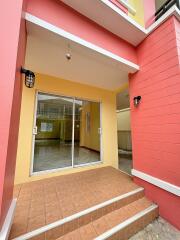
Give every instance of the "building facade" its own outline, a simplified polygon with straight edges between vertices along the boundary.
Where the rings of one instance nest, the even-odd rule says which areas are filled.
[[[160,215],[180,229],[180,126],[179,122],[180,118],[180,66],[180,18],[179,1],[157,1],[153,0],[127,1],[106,0],[82,1],[33,0],[29,1],[21,0],[12,2],[8,0],[2,2],[1,27],[1,36],[2,72],[0,84],[1,100],[0,133],[0,229],[4,228],[8,214],[13,210],[13,190],[14,184],[20,184],[46,178],[107,166],[118,168],[116,94],[129,83],[132,140],[133,158],[133,166],[132,173],[134,182],[143,187],[148,198],[158,204]],[[35,72],[35,84],[33,88],[29,88],[24,84],[25,78],[21,71],[21,67]],[[62,154],[63,160],[60,164],[56,158],[49,163],[51,149],[56,149],[56,154]],[[51,146],[42,148],[43,140],[54,140]],[[61,146],[56,147],[56,140],[61,141]],[[46,163],[42,162],[46,158]]]

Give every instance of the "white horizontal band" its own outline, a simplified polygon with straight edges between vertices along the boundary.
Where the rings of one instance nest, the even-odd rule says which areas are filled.
[[[132,168],[131,174],[132,172],[132,175],[137,177],[154,185],[165,190],[178,196],[180,196],[180,187],[177,186],[165,181],[160,179],[147,174],[137,170],[133,169]]]
[[[107,231],[101,235],[94,239],[95,240],[104,240],[110,238],[112,236],[125,228],[139,219],[149,213],[157,208],[157,205],[153,204],[153,205],[140,212],[133,216],[123,222],[119,224],[113,228]]]

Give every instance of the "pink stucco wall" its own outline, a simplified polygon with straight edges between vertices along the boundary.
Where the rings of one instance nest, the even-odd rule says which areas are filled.
[[[154,21],[155,17],[155,10],[156,12],[155,5],[155,0],[143,0],[144,6],[144,18],[145,26],[146,28],[150,26]]]
[[[132,133],[133,157],[133,168],[140,171],[178,186],[180,186],[180,165],[179,163],[180,157],[180,86],[179,45],[179,38],[180,26],[175,17],[171,17],[142,42],[137,49],[138,60],[140,67],[140,71],[130,77],[130,82],[131,121]],[[147,190],[150,197],[159,204],[160,210],[160,214],[177,226],[180,227],[179,215],[170,209],[168,199],[172,199],[174,205],[173,209],[180,212],[180,203],[175,195],[152,188],[147,187]],[[133,105],[133,97],[137,95],[142,95],[142,100],[140,105],[137,109]],[[138,183],[144,182],[139,180]]]
[[[26,11],[46,21],[67,31],[88,41],[109,51],[135,63],[137,63],[137,59],[136,54],[135,47],[111,33],[84,16],[80,14],[60,1],[44,0],[32,0],[28,1],[27,10]]]
[[[1,98],[0,105],[1,112],[0,113],[0,172],[0,230],[12,200],[13,195],[14,175],[16,159],[16,153],[18,136],[20,103],[21,103],[21,76],[19,71],[24,59],[25,45],[25,23],[21,19],[23,0],[16,1],[6,0],[1,3],[0,25],[1,39],[0,51],[1,55],[1,67],[0,94]],[[20,32],[21,28],[21,36],[19,39]],[[18,44],[20,50],[18,53]]]

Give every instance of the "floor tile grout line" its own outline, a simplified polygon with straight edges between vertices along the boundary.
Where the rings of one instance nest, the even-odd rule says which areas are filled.
[[[130,192],[128,192],[119,196],[106,201],[89,208],[77,213],[54,222],[42,227],[27,233],[13,239],[14,240],[26,240],[36,236],[47,231],[71,221],[83,216],[96,210],[118,201],[133,195],[142,191],[144,191],[144,188],[140,187]]]

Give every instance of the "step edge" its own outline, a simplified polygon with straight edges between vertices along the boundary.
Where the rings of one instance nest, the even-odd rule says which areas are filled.
[[[141,211],[133,216],[129,218],[123,222],[119,224],[107,231],[102,234],[94,239],[95,240],[105,240],[112,236],[121,230],[134,222],[147,214],[154,210],[158,208],[159,207],[155,204],[152,204],[151,206]]]
[[[140,187],[136,189],[127,193],[123,194],[111,199],[104,202],[91,207],[79,212],[67,217],[54,222],[46,225],[40,228],[36,229],[32,231],[17,237],[11,240],[26,240],[36,236],[52,229],[56,227],[58,227],[64,224],[76,219],[92,212],[99,209],[121,200],[138,193],[145,190],[143,189],[145,188]]]

